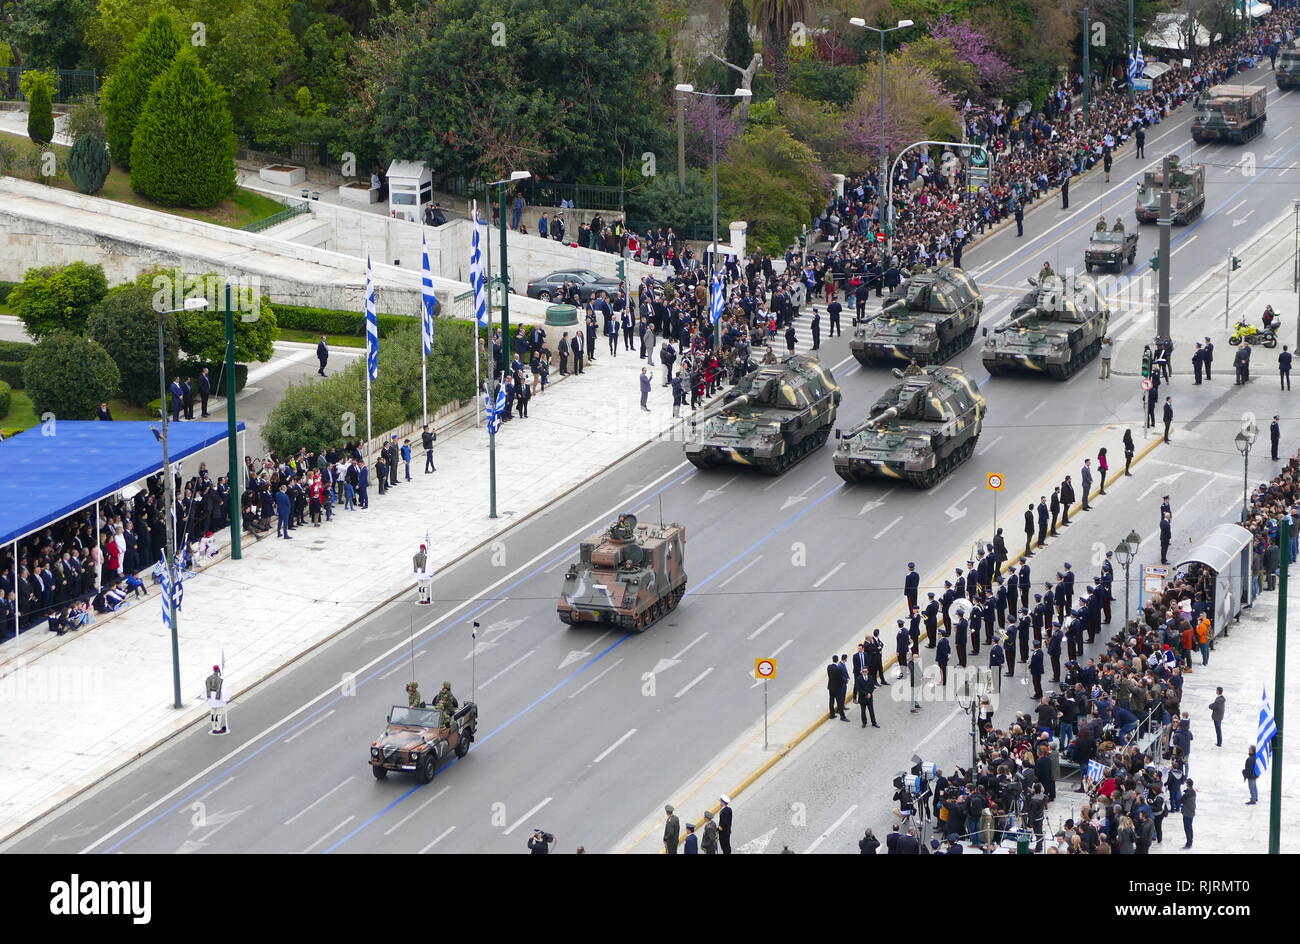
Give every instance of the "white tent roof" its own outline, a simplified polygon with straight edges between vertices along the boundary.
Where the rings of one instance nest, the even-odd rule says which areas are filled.
[[[1146,77],[1154,79],[1158,78],[1172,68],[1169,64],[1157,61],[1146,63],[1143,73]]]
[[[1250,18],[1255,19],[1266,15],[1272,12],[1273,7],[1270,4],[1257,2],[1251,4],[1248,9],[1248,14]]]
[[[1165,13],[1156,16],[1152,26],[1143,39],[1144,45],[1163,49],[1186,50],[1184,23],[1187,15],[1176,13]],[[1208,47],[1211,42],[1209,31],[1197,22],[1195,34],[1195,42],[1198,47]],[[1222,34],[1216,34],[1215,40],[1220,39]]]
[[[427,169],[425,161],[414,161],[394,160],[390,164],[385,175],[391,180],[395,179],[420,180],[427,177],[431,177],[431,171]]]
[[[1222,572],[1227,566],[1252,540],[1251,532],[1236,524],[1222,524],[1210,531],[1199,544],[1183,555],[1174,569],[1181,570],[1188,564],[1195,562],[1202,562],[1216,572]]]

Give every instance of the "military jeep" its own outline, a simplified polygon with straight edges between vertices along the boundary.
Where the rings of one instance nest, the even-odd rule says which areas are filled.
[[[438,762],[451,752],[458,758],[466,756],[475,737],[477,726],[477,706],[472,702],[467,702],[454,712],[449,726],[444,726],[441,711],[431,707],[393,706],[388,716],[386,730],[370,746],[370,762],[373,776],[379,780],[385,779],[390,771],[413,772],[425,784],[433,779]]]

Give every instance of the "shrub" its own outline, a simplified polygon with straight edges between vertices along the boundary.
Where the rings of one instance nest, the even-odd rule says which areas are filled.
[[[199,361],[214,362],[225,361],[225,337],[224,300],[219,292],[216,308],[181,312],[177,314],[182,349],[192,358]],[[262,296],[258,299],[256,320],[244,320],[237,308],[234,313],[235,360],[240,363],[268,361],[273,353],[273,346],[278,334],[277,316],[268,298]],[[238,288],[232,291],[232,307],[238,306]],[[210,274],[199,278],[216,278]],[[172,277],[180,277],[180,272]]]
[[[212,207],[232,194],[236,184],[235,163],[236,141],[226,95],[201,66],[193,47],[186,46],[178,53],[170,67],[152,85],[142,113],[133,134],[131,164],[131,186],[138,193],[163,206]]]
[[[35,346],[31,342],[0,341],[0,362],[11,361],[21,362],[26,360]]]
[[[28,124],[27,128],[29,139],[37,145],[47,145],[53,139],[54,123],[52,104],[52,98],[57,78],[52,71],[40,71],[32,70],[22,74],[20,81],[20,87],[28,102]]]
[[[68,176],[79,190],[86,194],[95,194],[101,190],[110,170],[110,162],[107,149],[100,137],[94,134],[84,134],[77,138],[69,154],[67,165]]]
[[[100,264],[90,265],[79,261],[63,266],[28,269],[23,280],[8,293],[7,303],[23,323],[29,335],[38,341],[54,331],[68,331],[75,334],[83,333],[88,312],[108,291],[106,277]]]
[[[18,154],[16,148],[4,141],[0,140],[0,176],[10,175],[18,166]]]
[[[134,131],[154,80],[169,68],[181,44],[180,34],[174,22],[165,13],[154,16],[132,44],[130,50],[104,85],[102,99],[108,143],[113,161],[123,168],[130,167]]]
[[[88,94],[80,97],[70,110],[65,125],[65,133],[75,142],[87,134],[97,135],[102,141],[107,142],[107,133],[104,115],[93,95]]]
[[[11,404],[11,386],[6,382],[0,379],[0,420],[8,415]]]
[[[148,274],[136,281],[115,287],[92,310],[86,322],[87,335],[99,343],[117,365],[122,396],[132,405],[143,405],[159,394],[158,315],[153,306],[153,294]],[[168,379],[175,373],[179,352],[179,330],[175,314],[162,315],[164,328],[164,362]]]
[[[364,336],[364,314],[360,312],[276,304],[275,311],[277,326],[287,329],[309,331],[321,334]],[[377,319],[381,339],[392,330],[416,321],[413,316],[378,314]],[[444,319],[439,319],[439,327]]]
[[[118,391],[119,372],[111,357],[99,343],[67,332],[55,332],[37,344],[24,367],[24,385],[38,417],[49,412],[62,419],[94,419],[99,403],[111,399]]]
[[[794,242],[802,221],[808,218],[824,198],[826,176],[810,148],[794,139],[784,128],[753,128],[732,146],[731,159],[718,168],[720,199],[729,220],[748,220],[750,242],[771,253],[779,253]]]
[[[0,304],[5,304],[10,293],[19,283],[11,282],[0,282]]]
[[[0,380],[8,384],[15,389],[21,389],[24,385],[22,372],[25,361],[8,361],[0,360]]]

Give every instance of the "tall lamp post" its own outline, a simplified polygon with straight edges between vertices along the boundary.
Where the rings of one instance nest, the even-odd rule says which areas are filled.
[[[957,694],[957,702],[962,711],[969,715],[971,723],[970,735],[971,739],[971,764],[970,769],[974,771],[978,763],[978,719],[983,693],[982,686],[977,684],[973,686],[969,674],[963,681],[962,688]]]
[[[718,248],[718,186],[717,171],[716,106],[710,106],[710,112],[712,199],[712,244],[708,259],[707,273],[711,292],[715,273]],[[750,89],[738,88],[731,94],[699,92],[689,82],[675,85],[676,92],[713,100],[750,98],[752,94]],[[714,348],[718,346],[718,331],[716,325],[710,325]]]
[[[183,308],[159,311],[157,328],[160,389],[161,431],[151,427],[162,448],[162,472],[164,479],[164,498],[166,505],[164,512],[166,541],[165,564],[168,580],[168,599],[164,602],[168,608],[172,653],[174,708],[182,709],[176,600],[175,594],[176,580],[175,558],[176,554],[174,478],[170,465],[168,438],[168,414],[164,330],[164,316],[181,312],[207,309],[207,298],[196,297],[184,300]]]
[[[1238,432],[1234,438],[1234,442],[1239,453],[1243,455],[1243,490],[1241,520],[1244,524],[1248,515],[1248,473],[1249,455],[1257,436],[1257,428],[1251,423]]]
[[[879,163],[881,177],[879,183],[879,194],[885,193],[885,178],[889,170],[887,160],[885,137],[886,65],[884,41],[886,34],[914,26],[914,21],[907,19],[899,20],[895,27],[879,28],[868,25],[863,18],[854,17],[849,20],[851,25],[874,32],[878,35],[880,67],[879,72],[880,85],[879,96]],[[882,270],[888,266],[882,266]]]
[[[507,185],[516,181],[532,178],[529,170],[515,170],[505,179],[489,182],[488,211],[490,220],[491,205],[490,188],[500,187],[499,211],[501,270],[502,349],[499,381],[494,364],[489,384],[491,406],[495,408],[498,388],[504,381],[504,376],[509,367],[513,345],[509,330],[509,302],[506,209],[506,193]],[[489,424],[490,503],[490,518],[497,519],[495,438],[494,425]],[[487,298],[488,322],[491,325],[491,260],[489,255],[487,260],[488,270],[485,281]],[[477,226],[479,221],[474,220],[472,225]]]
[[[1130,567],[1136,558],[1141,542],[1141,538],[1135,531],[1131,531],[1129,535],[1115,547],[1115,555],[1124,569],[1125,577],[1125,624],[1126,630],[1129,621],[1130,609]]]

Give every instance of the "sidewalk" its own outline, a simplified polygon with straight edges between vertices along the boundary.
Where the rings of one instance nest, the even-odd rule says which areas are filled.
[[[566,378],[532,400],[529,419],[512,419],[498,436],[498,520],[488,519],[487,432],[473,427],[441,437],[434,452],[438,473],[425,475],[419,450],[412,464],[413,483],[400,485],[381,498],[372,486],[370,510],[338,513],[334,522],[300,529],[290,544],[273,539],[245,542],[243,561],[217,560],[187,584],[179,625],[183,710],[172,709],[171,649],[156,595],[79,634],[75,642],[15,659],[0,668],[0,840],[84,790],[207,714],[200,697],[203,679],[222,658],[238,695],[388,601],[412,590],[409,556],[431,534],[430,564],[440,569],[572,490],[673,426],[670,395],[655,382],[648,413],[640,411],[638,377],[643,361],[627,351],[616,357],[601,353],[582,375]],[[77,722],[67,724],[68,709],[75,705]]]

